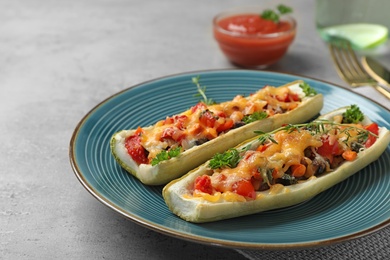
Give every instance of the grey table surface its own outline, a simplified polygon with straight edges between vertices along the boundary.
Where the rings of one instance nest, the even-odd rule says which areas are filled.
[[[0,259],[243,259],[259,257],[263,253],[250,254],[232,249],[194,243],[167,236],[146,228],[121,216],[98,201],[86,191],[76,178],[71,168],[68,155],[70,139],[76,125],[89,110],[106,98],[128,87],[155,78],[184,72],[211,69],[234,68],[220,52],[211,34],[211,19],[217,13],[228,8],[244,5],[268,4],[272,1],[251,0],[243,1],[228,0],[218,1],[171,0],[170,1],[100,0],[47,1],[40,0],[0,0],[0,220]],[[293,1],[278,1],[292,5],[299,27],[297,37],[286,56],[267,70],[299,74],[346,86],[339,78],[334,68],[326,46],[316,33],[314,19],[314,1],[297,0]],[[358,91],[388,106],[388,101],[377,96],[371,88],[363,87]],[[380,250],[372,239],[382,233],[375,233],[358,240],[374,250]],[[289,258],[302,258],[302,250],[288,253]],[[265,252],[262,259],[277,258]],[[338,249],[332,248],[333,256]],[[279,254],[280,258],[288,256]]]

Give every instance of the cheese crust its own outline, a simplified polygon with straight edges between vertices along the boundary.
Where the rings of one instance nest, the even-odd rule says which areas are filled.
[[[216,153],[224,151],[256,135],[253,131],[258,131],[269,132],[285,124],[291,124],[304,122],[309,120],[316,116],[323,107],[323,97],[321,93],[313,96],[303,96],[301,102],[293,109],[287,112],[273,115],[261,120],[246,124],[240,127],[232,129],[204,143],[192,147],[182,152],[177,156],[165,161],[161,161],[157,165],[145,164],[137,164],[128,153],[125,144],[126,138],[132,135],[137,131],[136,129],[120,131],[114,134],[110,142],[111,151],[115,159],[124,169],[137,178],[143,183],[147,185],[163,185],[179,177],[203,163],[209,159]],[[299,80],[290,83],[280,87],[288,87],[298,95],[302,95],[299,85],[304,82]],[[153,126],[142,128],[146,131],[152,131]]]

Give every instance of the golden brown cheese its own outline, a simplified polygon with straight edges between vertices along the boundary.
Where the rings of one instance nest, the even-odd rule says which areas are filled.
[[[242,151],[240,160],[236,167],[231,168],[227,167],[220,169],[215,169],[210,179],[213,192],[209,193],[199,191],[195,187],[194,197],[201,198],[211,202],[218,201],[226,201],[225,193],[228,194],[229,201],[240,201],[246,198],[236,190],[237,184],[243,181],[248,181],[255,187],[256,180],[263,183],[267,181],[268,187],[268,192],[274,194],[282,191],[287,192],[287,188],[280,184],[274,182],[270,184],[269,177],[273,180],[280,179],[288,172],[291,176],[301,177],[306,179],[314,177],[314,169],[318,169],[319,163],[324,168],[320,171],[329,171],[334,167],[338,167],[332,164],[334,160],[332,156],[339,156],[335,165],[343,160],[353,160],[353,158],[344,158],[345,152],[354,153],[358,152],[352,151],[353,143],[360,143],[363,147],[365,142],[362,134],[368,134],[364,126],[360,124],[338,125],[331,125],[321,126],[321,131],[319,132],[303,129],[287,131],[278,131],[272,135],[272,142],[270,138],[267,142],[261,144],[257,147]],[[294,175],[294,169],[299,166],[304,168],[299,175]],[[261,184],[258,183],[255,191],[259,189]],[[315,167],[312,160],[317,160]],[[256,198],[253,193],[249,197]],[[304,154],[307,150],[308,155]],[[267,176],[271,173],[272,177]],[[321,148],[321,156],[319,148]]]
[[[214,173],[211,177],[212,185],[220,191],[225,192],[230,190],[233,184],[243,179],[250,180],[259,167],[266,169],[275,169],[275,174],[283,174],[285,173],[290,166],[300,164],[304,157],[304,150],[308,147],[318,147],[322,145],[322,143],[318,136],[314,136],[308,131],[295,131],[290,133],[286,132],[279,132],[273,137],[277,144],[274,143],[268,147],[263,152],[247,151],[244,157],[235,168],[226,168]],[[274,178],[282,177],[278,175]]]
[[[141,144],[148,152],[149,161],[160,152],[169,148],[181,146],[184,151],[196,145],[197,141],[211,140],[233,127],[234,124],[242,121],[245,115],[250,115],[256,112],[266,112],[268,116],[288,111],[294,109],[300,104],[300,98],[287,87],[274,87],[268,86],[247,97],[238,95],[231,101],[221,103],[207,106],[203,104],[198,108],[196,106],[176,116],[170,117],[155,124],[155,126],[148,129],[143,129],[141,136]],[[206,125],[199,120],[206,109],[211,111],[216,121],[214,125]],[[224,124],[227,119],[232,121],[227,129],[221,130],[219,127]],[[177,117],[180,117],[179,121],[182,122],[178,128]],[[172,137],[165,137],[169,131]]]

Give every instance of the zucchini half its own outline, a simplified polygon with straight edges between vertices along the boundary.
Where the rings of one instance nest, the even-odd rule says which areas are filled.
[[[203,198],[191,198],[191,192],[196,177],[206,174],[211,175],[212,171],[207,166],[207,162],[180,178],[169,183],[163,189],[163,197],[169,209],[175,214],[187,221],[197,223],[208,222],[237,217],[261,212],[290,206],[298,204],[307,200],[326,190],[351,176],[377,159],[386,149],[390,141],[390,131],[383,127],[379,127],[379,137],[373,145],[363,151],[359,152],[357,158],[353,161],[346,161],[333,171],[314,177],[308,179],[302,182],[288,186],[278,185],[277,189],[257,192],[263,194],[254,200],[242,202],[212,202],[208,201]],[[340,114],[346,110],[344,108],[319,117],[323,119],[328,119],[332,116]],[[258,140],[257,136],[235,147],[238,149],[245,147],[249,144]],[[369,119],[366,119],[362,122],[369,123]]]
[[[319,113],[323,106],[323,94],[315,94],[317,95],[304,97],[298,107],[286,113],[274,115],[265,119],[250,123],[238,128],[233,129],[207,142],[189,149],[181,153],[177,156],[153,166],[149,164],[142,164],[138,165],[127,152],[125,145],[125,139],[133,134],[137,130],[123,130],[116,133],[112,136],[110,143],[111,151],[118,164],[131,174],[140,180],[143,184],[150,185],[162,185],[166,184],[170,181],[180,177],[212,157],[215,153],[222,152],[256,135],[253,131],[258,131],[269,132],[285,124],[290,124],[306,122],[314,117]],[[299,86],[304,81],[298,80],[285,85],[298,94],[303,93]],[[147,129],[152,126],[143,128]]]

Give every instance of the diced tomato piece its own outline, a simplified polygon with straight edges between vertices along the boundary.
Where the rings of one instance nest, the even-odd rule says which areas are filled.
[[[208,107],[207,106],[205,103],[201,102],[199,102],[199,103],[192,107],[191,110],[192,113],[196,112],[198,110],[204,110]]]
[[[328,135],[325,139],[324,137],[322,141],[323,143],[324,144],[317,149],[317,153],[324,157],[329,159],[330,162],[334,161],[333,160],[334,155],[339,155],[343,152],[342,149],[341,150],[339,144],[336,140],[333,144],[330,144],[329,137]]]
[[[221,111],[216,114],[220,117],[222,117],[226,118],[227,117],[225,113],[222,111]]]
[[[146,151],[141,144],[141,139],[139,135],[133,135],[128,137],[127,137],[125,141],[125,146],[127,150],[128,153],[137,164],[148,164],[147,153]]]
[[[214,114],[210,111],[208,110],[206,110],[202,112],[199,118],[201,124],[202,124],[208,127],[214,127],[215,123],[217,119]]]
[[[217,131],[218,133],[229,130],[233,127],[234,123],[232,119],[228,118],[227,118],[223,124],[222,124],[217,127]]]
[[[188,134],[194,136],[195,136],[202,132],[203,131],[203,127],[198,123],[193,124],[189,129],[188,127]]]
[[[166,117],[166,118],[164,122],[165,125],[169,124],[173,124],[174,123],[174,119],[171,117]]]
[[[246,180],[241,180],[235,183],[234,183],[232,187],[233,191],[234,192],[245,197],[248,197],[254,199],[256,198],[256,193],[254,187],[250,181]]]
[[[372,123],[369,125],[365,126],[365,129],[371,132],[376,135],[380,134],[379,133],[379,127],[376,123]]]
[[[375,123],[371,123],[371,124],[366,126],[365,129],[376,135],[380,134],[379,133],[379,128],[377,124]],[[369,135],[367,140],[365,144],[365,147],[368,148],[374,144],[377,138],[375,136],[371,135]]]
[[[134,135],[140,135],[143,131],[144,130],[140,127],[138,127],[134,133]]]
[[[182,130],[186,128],[186,125],[188,118],[186,115],[176,115],[178,116],[174,116],[175,125],[178,129]]]
[[[163,139],[168,138],[172,138],[173,135],[175,130],[173,127],[169,127],[165,129],[164,130],[161,137]]]
[[[295,101],[299,101],[300,99],[298,94],[294,93],[289,93],[288,98],[290,102]]]
[[[213,192],[213,188],[212,186],[210,177],[207,175],[201,175],[203,176],[198,176],[195,180],[194,189],[205,193],[212,194]]]
[[[165,125],[172,124],[176,126],[178,128],[182,130],[186,127],[186,123],[188,119],[189,118],[185,115],[176,115],[172,117],[168,117],[164,120],[163,124]]]
[[[338,142],[337,140],[333,145],[332,150],[332,154],[335,155],[341,155],[343,151],[339,143]]]
[[[181,142],[186,136],[183,131],[179,130],[175,132],[173,136],[173,139],[177,142]]]
[[[285,93],[284,95],[280,96],[281,95],[276,96],[276,99],[283,102],[288,102],[299,101],[300,99],[298,94],[294,93]]]
[[[162,134],[161,139],[169,139],[169,138],[177,142],[180,142],[185,136],[184,132],[180,130],[175,127],[169,127],[165,129],[164,130]]]
[[[282,95],[277,95],[276,98],[278,101],[285,102],[285,101],[288,97],[288,96],[286,93]]]

